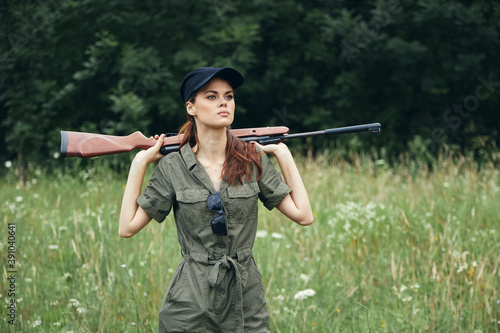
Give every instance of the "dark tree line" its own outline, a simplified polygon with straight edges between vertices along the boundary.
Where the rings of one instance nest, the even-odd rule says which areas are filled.
[[[463,150],[492,151],[498,143],[500,92],[499,32],[500,26],[500,5],[495,2],[480,0],[445,0],[310,1],[148,0],[72,0],[21,1],[5,0],[0,4],[1,21],[0,88],[1,160],[54,164],[53,154],[59,150],[61,129],[123,135],[139,130],[148,135],[164,132],[176,132],[185,119],[185,112],[178,95],[180,81],[187,72],[199,66],[233,66],[246,76],[246,83],[237,93],[237,114],[234,127],[285,125],[293,132],[306,131],[378,121],[383,124],[383,136],[358,135],[356,140],[358,149],[384,149],[393,157],[417,144],[432,155],[444,146],[456,146]],[[333,141],[319,139],[308,142],[319,151]]]

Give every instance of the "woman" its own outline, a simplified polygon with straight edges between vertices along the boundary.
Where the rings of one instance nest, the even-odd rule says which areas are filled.
[[[132,163],[124,193],[120,217],[119,234],[123,237],[132,237],[153,219],[161,223],[173,208],[178,236],[184,259],[178,267],[168,289],[159,314],[159,332],[269,332],[269,320],[261,277],[252,255],[252,250],[257,228],[257,214],[258,198],[269,209],[276,208],[292,220],[302,225],[310,225],[314,220],[306,190],[290,152],[284,143],[262,146],[256,143],[246,143],[232,136],[228,130],[234,119],[235,103],[234,97],[235,91],[245,80],[234,68],[200,68],[189,73],[181,85],[180,93],[188,115],[188,120],[179,132],[183,135],[180,151],[163,157],[159,152],[165,135],[156,136],[157,142],[153,148],[138,152]],[[141,190],[147,165],[161,158],[148,185],[141,195]],[[275,156],[283,173],[284,182],[264,152]]]

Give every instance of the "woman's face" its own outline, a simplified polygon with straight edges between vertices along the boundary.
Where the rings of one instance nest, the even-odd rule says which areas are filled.
[[[195,118],[196,124],[198,127],[203,126],[215,128],[224,128],[230,126],[234,119],[234,112],[235,108],[234,93],[233,89],[228,82],[220,78],[214,78],[201,88],[198,91],[194,103],[188,102],[186,104],[187,113]]]

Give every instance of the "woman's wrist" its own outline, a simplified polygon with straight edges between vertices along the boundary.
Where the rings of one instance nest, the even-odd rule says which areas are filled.
[[[287,158],[291,157],[291,153],[288,148],[285,144],[278,144],[276,148],[276,150],[274,150],[274,156],[278,159],[283,158]]]
[[[137,156],[137,154],[132,161],[131,166],[131,171],[134,170],[135,172],[144,171],[149,163],[141,156]]]

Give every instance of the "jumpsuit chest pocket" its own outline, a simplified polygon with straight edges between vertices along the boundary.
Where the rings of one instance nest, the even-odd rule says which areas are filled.
[[[188,228],[210,227],[210,223],[211,213],[208,209],[207,204],[207,199],[211,192],[204,188],[192,188],[181,190],[177,194],[178,209],[175,211],[176,217],[179,223]]]
[[[257,182],[253,181],[236,186],[231,186],[227,188],[229,201],[228,209],[229,213],[229,219],[230,223],[238,224],[242,224],[257,217],[258,207],[258,194],[260,190]]]

